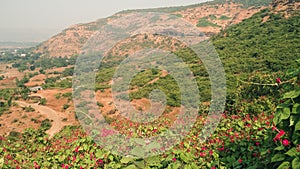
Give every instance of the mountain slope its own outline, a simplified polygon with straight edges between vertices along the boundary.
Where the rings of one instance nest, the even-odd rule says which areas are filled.
[[[228,87],[231,91],[228,93],[235,93],[237,81],[236,77],[242,78],[244,74],[245,80],[249,78],[251,74],[254,76],[260,73],[274,74],[288,71],[291,68],[297,67],[296,60],[300,58],[300,27],[299,2],[295,2],[287,4],[281,1],[282,2],[274,2],[273,7],[264,10],[256,14],[250,18],[236,25],[232,26],[218,35],[212,38],[213,43],[224,65],[228,80],[227,81]],[[287,10],[278,10],[278,6],[285,8],[289,7],[292,9],[287,17]],[[275,83],[274,79],[269,83]]]
[[[108,18],[97,20],[97,21],[85,24],[76,25],[64,30],[63,32],[51,38],[38,46],[35,51],[37,53],[42,53],[49,56],[53,57],[66,56],[71,56],[75,54],[78,54],[85,43],[100,27],[108,21],[110,21],[117,17],[123,16],[129,13],[134,12],[164,12],[174,14],[177,16],[182,17],[189,22],[193,24],[198,26],[200,30],[208,36],[211,36],[218,33],[222,30],[227,28],[228,26],[239,23],[243,20],[250,17],[254,14],[263,9],[272,1],[270,0],[262,0],[253,2],[249,0],[234,0],[230,1],[224,0],[215,0],[217,1],[208,2],[200,4],[183,7],[158,8],[156,9],[132,10],[120,12]]]

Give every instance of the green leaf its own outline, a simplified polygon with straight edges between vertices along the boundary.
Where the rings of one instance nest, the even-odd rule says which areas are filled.
[[[291,157],[295,157],[299,154],[296,149],[295,147],[293,148],[292,148],[287,152],[285,154],[290,156]]]
[[[134,159],[132,158],[127,157],[123,157],[120,161],[121,163],[126,164],[127,164],[134,161]]]
[[[150,166],[156,166],[160,164],[161,160],[160,160],[159,156],[153,156],[149,157],[145,159],[146,163]]]
[[[134,164],[139,168],[145,168],[145,161],[143,160],[139,161],[134,161]]]
[[[290,116],[290,108],[277,108],[273,121],[275,124],[275,125],[279,123],[283,120],[285,120],[289,118]]]
[[[295,131],[296,131],[300,130],[300,121],[298,121],[295,126]]]
[[[285,159],[285,155],[283,154],[276,154],[272,157],[271,162],[276,162],[283,161]]]
[[[300,169],[300,162],[299,157],[295,158],[294,159],[292,162],[292,169]]]
[[[180,159],[184,162],[188,164],[191,160],[192,162],[192,159],[191,154],[187,153],[181,153],[180,155]]]
[[[297,103],[296,105],[295,103],[292,109],[292,114],[300,114],[300,104]]]
[[[160,149],[161,147],[161,145],[157,142],[154,142],[150,143],[150,144],[146,146],[146,149],[149,151],[153,151],[155,149]]]
[[[127,166],[125,169],[138,169],[136,166],[132,164],[132,165]]]
[[[95,154],[97,158],[103,158],[104,156],[104,152],[101,150],[99,148]]]
[[[289,118],[290,116],[290,108],[283,108],[282,115],[281,119],[284,120]]]
[[[4,158],[1,158],[0,161],[0,168],[2,168],[4,164]]]
[[[282,145],[283,146],[279,146],[274,149],[274,150],[278,150],[279,151],[284,150],[285,147]]]
[[[286,169],[290,167],[290,162],[286,162],[288,161],[281,163],[281,165],[276,169]]]
[[[283,99],[292,98],[293,99],[294,98],[298,98],[296,97],[300,96],[300,90],[296,90],[298,91],[294,90],[290,92],[284,94]]]
[[[289,127],[293,126],[294,124],[295,126],[295,118],[297,117],[293,116],[290,116],[290,123]]]
[[[144,156],[144,152],[143,154],[144,150],[141,150],[141,147],[136,147],[132,149],[130,153],[132,153],[130,154],[138,157],[143,157]]]

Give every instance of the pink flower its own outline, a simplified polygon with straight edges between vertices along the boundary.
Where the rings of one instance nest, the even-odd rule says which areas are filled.
[[[241,159],[239,159],[238,162],[241,163],[244,161]]]
[[[99,159],[97,161],[98,164],[103,164],[103,160]]]
[[[258,146],[260,145],[260,142],[256,142],[255,145]]]
[[[216,167],[214,166],[212,167],[210,168],[212,169],[216,169]]]
[[[280,136],[280,137],[284,135],[285,134],[284,130],[280,130],[279,134]]]
[[[277,134],[273,140],[275,141],[273,142],[277,142],[274,140],[280,140],[283,135],[285,134],[284,130],[280,130],[278,134]]]
[[[74,151],[74,152],[78,153],[79,151],[79,146],[77,146]]]
[[[36,163],[38,162],[34,162],[34,167],[35,169],[39,169],[41,167]]]
[[[175,162],[178,160],[176,158],[172,158],[172,161]]]
[[[206,155],[206,153],[204,152],[200,152],[200,157],[205,157]]]
[[[279,78],[277,78],[276,81],[276,83],[279,83],[277,84],[281,83],[281,79]]]
[[[289,141],[286,139],[285,138],[282,142],[282,143],[284,146],[288,146],[289,145]]]
[[[209,152],[210,155],[213,155],[213,151],[211,149]]]

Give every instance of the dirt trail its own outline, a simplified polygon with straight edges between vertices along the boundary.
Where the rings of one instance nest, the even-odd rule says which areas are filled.
[[[58,113],[52,109],[45,106],[43,106],[36,104],[31,104],[21,101],[17,101],[15,102],[21,106],[21,107],[25,107],[30,106],[41,113],[41,114],[45,115],[48,119],[52,121],[53,119],[52,126],[49,130],[46,131],[46,132],[50,137],[51,138],[63,128],[63,125],[59,116],[58,117]]]

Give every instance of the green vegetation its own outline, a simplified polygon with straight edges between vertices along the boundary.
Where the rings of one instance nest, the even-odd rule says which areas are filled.
[[[300,41],[299,37],[300,21],[299,15],[286,19],[279,14],[274,14],[266,9],[241,23],[233,26],[217,35],[212,40],[223,63],[227,75],[228,93],[226,109],[222,114],[222,118],[215,131],[205,142],[201,141],[199,133],[206,123],[207,109],[201,107],[196,122],[190,132],[174,147],[162,154],[143,159],[138,159],[120,156],[105,150],[102,145],[98,145],[79,127],[66,127],[52,139],[48,139],[44,131],[52,126],[48,119],[42,122],[42,129],[37,131],[28,128],[24,133],[11,132],[7,138],[0,137],[0,167],[5,168],[113,168],[119,169],[156,168],[160,169],[167,168],[171,169],[176,168],[192,169],[205,168],[213,169],[218,168],[246,168],[250,169],[283,168],[300,169],[300,95]],[[179,106],[180,100],[179,87],[171,75],[162,76],[159,69],[150,69],[141,72],[132,79],[130,88],[139,90],[130,93],[130,99],[137,99],[147,97],[153,89],[160,89],[167,95],[168,112],[173,107]],[[156,121],[154,125],[144,124],[139,124],[126,120],[106,117],[112,127],[128,137],[141,138],[155,136],[167,130],[171,124],[170,120],[163,117]],[[206,101],[210,101],[210,88],[209,77],[204,66],[190,49],[181,49],[173,52],[185,62],[193,73],[198,84],[201,97]],[[100,68],[96,77],[96,90],[107,88],[120,60],[107,60]],[[25,88],[21,91],[7,90],[0,90],[1,99],[5,99],[0,104],[5,106],[10,105],[14,94],[27,93]],[[69,82],[63,82],[55,78],[47,78],[47,86],[54,87],[69,86]],[[234,2],[243,2],[245,6],[261,4],[268,1],[245,1],[238,0]],[[108,138],[110,131],[104,131],[98,137],[107,137],[107,143],[111,144],[115,141]],[[55,95],[57,99],[62,97],[71,98],[71,93]],[[133,144],[123,148],[133,153],[137,152],[129,150],[136,145]],[[269,15],[270,19],[262,24],[262,18]],[[83,100],[78,107],[91,104]],[[156,143],[157,148],[165,148],[164,144]],[[98,107],[102,107],[103,103],[97,102]],[[67,109],[69,104],[65,104],[62,109]],[[157,81],[150,83],[149,82],[159,77]],[[116,109],[108,113],[114,114]],[[72,73],[69,69],[66,74]],[[37,122],[35,118],[31,120]],[[184,120],[182,125],[186,125]]]
[[[41,106],[42,105],[46,105],[47,101],[45,98],[42,98],[40,101]]]
[[[271,13],[267,10],[264,10],[256,14],[252,17],[239,24],[231,26],[231,27],[212,39],[214,45],[223,63],[227,76],[227,85],[229,90],[229,94],[232,94],[236,92],[238,81],[237,77],[248,82],[248,78],[251,73],[259,73],[259,72],[267,74],[275,75],[288,69],[296,66],[295,60],[299,58],[300,50],[300,39],[294,37],[297,37],[300,31],[300,15],[294,16],[287,19],[280,15]],[[264,23],[261,22],[263,17],[269,15],[270,19]],[[226,34],[226,36],[222,35]]]
[[[220,27],[220,26],[211,22],[206,19],[208,18],[203,18],[199,19],[199,20],[197,24],[197,27],[209,27],[207,26],[216,27]]]
[[[223,15],[222,16],[221,15],[219,19],[222,20],[227,20],[232,19],[230,17]]]
[[[30,106],[27,106],[22,109],[26,112],[34,112],[36,110],[34,108]]]
[[[64,104],[63,106],[63,110],[65,110],[69,108],[71,106],[68,104]]]
[[[52,126],[51,121],[48,119],[46,119],[42,121],[41,126],[41,130],[45,131],[51,128]]]

